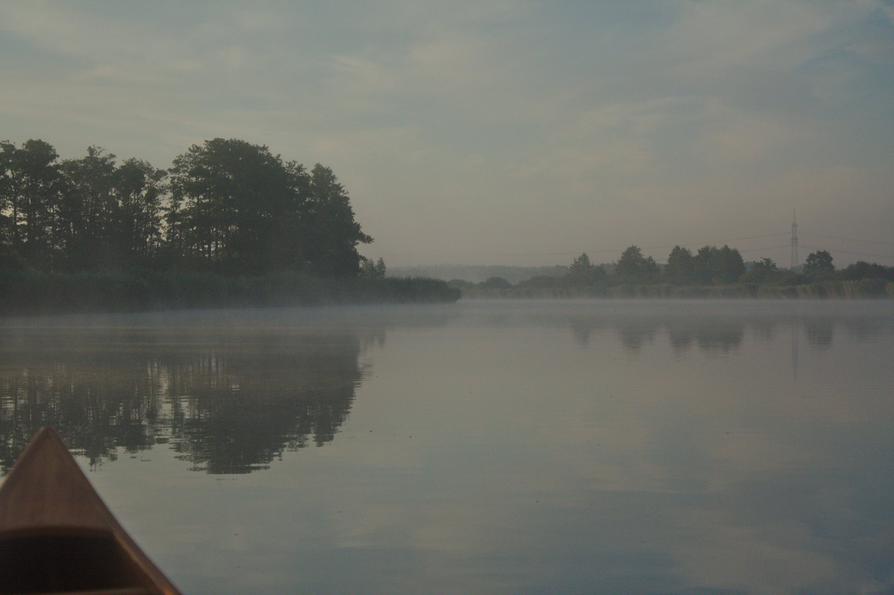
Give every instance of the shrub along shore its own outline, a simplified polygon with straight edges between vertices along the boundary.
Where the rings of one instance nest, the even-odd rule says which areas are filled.
[[[0,275],[0,314],[43,314],[85,312],[121,312],[172,309],[285,306],[341,304],[453,302],[460,298],[460,291],[439,280],[420,278],[321,278],[293,272],[271,273],[260,276],[226,276],[214,273],[184,272],[47,273],[34,271],[21,271]]]

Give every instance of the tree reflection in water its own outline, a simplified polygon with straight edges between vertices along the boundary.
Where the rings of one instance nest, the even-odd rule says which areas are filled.
[[[210,331],[180,333],[154,330],[57,330],[5,331],[0,335],[0,462],[6,471],[35,431],[46,424],[58,428],[71,449],[85,454],[93,465],[115,457],[118,449],[135,453],[165,442],[195,469],[215,473],[244,473],[267,466],[285,450],[330,443],[347,417],[364,373],[359,356],[370,341],[383,340],[384,330],[299,332],[237,330],[226,333]]]
[[[869,316],[832,319],[815,316],[765,316],[761,317],[711,316],[699,318],[637,312],[631,315],[619,316],[567,316],[566,322],[576,343],[582,347],[588,347],[593,335],[612,330],[625,350],[636,354],[663,334],[676,354],[683,354],[695,345],[701,352],[724,355],[737,351],[748,335],[757,342],[771,342],[779,328],[792,332],[793,340],[801,335],[805,335],[811,348],[818,350],[828,350],[833,344],[837,327],[841,327],[853,338],[859,342],[876,340],[883,331],[877,319]]]
[[[0,326],[0,467],[7,470],[35,431],[46,424],[58,428],[72,449],[83,453],[94,466],[122,451],[136,453],[163,443],[194,469],[212,473],[245,473],[268,466],[286,450],[330,443],[349,416],[357,387],[364,377],[361,355],[368,344],[385,341],[385,327],[440,327],[457,314],[453,309],[400,308],[295,314],[291,311],[133,315],[87,324],[56,323],[46,327]],[[695,352],[724,356],[733,355],[747,341],[768,342],[781,331],[792,334],[792,370],[797,370],[799,337],[805,335],[810,350],[828,350],[838,335],[861,341],[875,341],[881,332],[879,318],[854,314],[828,319],[816,313],[779,306],[741,313],[714,303],[697,304],[698,310],[667,303],[594,303],[568,305],[557,303],[502,305],[499,310],[470,306],[463,323],[495,329],[529,325],[546,328],[570,328],[575,343],[586,349],[593,337],[604,336],[635,356],[667,341],[679,358]]]

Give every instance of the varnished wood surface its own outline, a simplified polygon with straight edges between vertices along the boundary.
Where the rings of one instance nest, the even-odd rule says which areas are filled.
[[[0,487],[0,541],[43,539],[53,549],[52,537],[58,538],[60,545],[73,536],[109,536],[123,553],[122,563],[129,567],[124,570],[135,584],[115,592],[137,592],[175,594],[180,593],[149,559],[123,529],[103,502],[68,451],[57,433],[49,428],[44,428],[34,437]],[[9,591],[0,583],[0,593]],[[2,551],[16,552],[14,548]]]

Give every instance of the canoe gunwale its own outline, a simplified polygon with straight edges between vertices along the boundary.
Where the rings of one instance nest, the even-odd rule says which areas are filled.
[[[94,538],[98,539],[105,538],[118,541],[115,533],[110,529],[102,529],[94,527],[90,527],[71,525],[40,525],[42,526],[22,527],[0,531],[0,542],[17,540],[17,539],[37,537],[77,537]]]

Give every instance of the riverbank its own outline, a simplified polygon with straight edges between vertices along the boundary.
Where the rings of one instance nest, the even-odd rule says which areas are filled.
[[[460,291],[439,280],[423,278],[395,278],[373,279],[351,278],[323,278],[294,273],[278,273],[259,276],[227,276],[211,273],[168,272],[63,274],[22,271],[0,275],[0,314],[43,314],[89,312],[130,312],[166,309],[314,305],[328,303],[341,304],[454,302],[460,298]]]
[[[827,281],[795,285],[775,285],[739,284],[704,286],[681,286],[666,284],[637,285],[627,284],[604,287],[577,287],[571,286],[490,288],[462,287],[462,297],[470,299],[542,299],[621,298],[704,299],[732,298],[737,299],[894,299],[894,283],[881,279],[863,279],[852,281]]]

